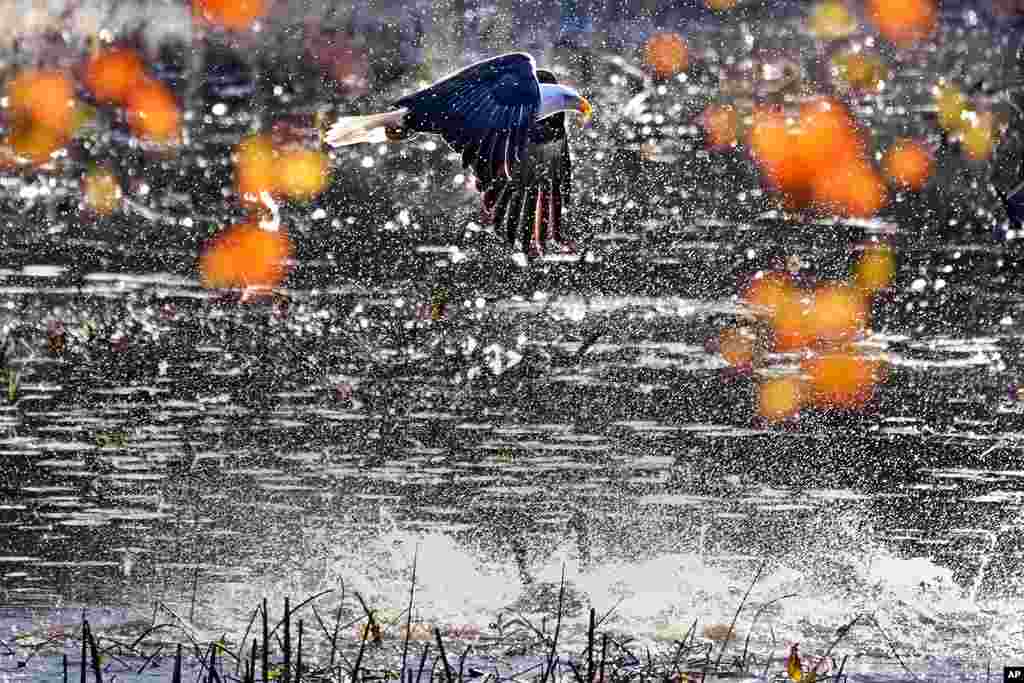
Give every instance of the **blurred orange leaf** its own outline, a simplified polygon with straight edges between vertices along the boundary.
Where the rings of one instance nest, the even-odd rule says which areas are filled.
[[[888,200],[888,193],[879,175],[871,165],[864,161],[858,161],[844,167],[837,168],[815,177],[813,185],[816,203],[831,212],[848,217],[863,218],[872,217],[885,206]]]
[[[143,62],[135,51],[123,48],[115,48],[98,53],[91,57],[86,64],[83,79],[86,86],[98,100],[109,103],[122,103],[126,101],[132,89],[146,78]]]
[[[243,201],[258,202],[260,192],[273,193],[277,191],[278,175],[276,153],[268,136],[264,135],[255,135],[243,139],[236,148],[236,189]]]
[[[112,172],[106,169],[100,168],[87,172],[83,178],[83,198],[87,207],[101,215],[106,215],[112,213],[119,207],[122,197],[122,192],[119,182]]]
[[[808,23],[809,29],[815,37],[828,40],[844,38],[855,32],[858,26],[856,19],[842,0],[824,0],[815,4],[811,11]]]
[[[883,36],[897,46],[908,47],[928,37],[935,31],[938,21],[938,11],[934,0],[866,0],[866,15]]]
[[[895,258],[891,248],[883,243],[866,248],[858,260],[855,271],[855,279],[857,286],[868,293],[876,292],[887,287],[895,273]]]
[[[873,395],[876,384],[880,381],[883,370],[882,362],[846,352],[837,352],[811,358],[804,361],[804,370],[808,375],[815,403],[823,407],[859,408],[868,402]]]
[[[918,191],[923,189],[932,173],[933,161],[930,152],[921,144],[909,139],[899,139],[886,152],[882,165],[885,173],[896,186]]]
[[[687,69],[689,62],[689,56],[688,45],[680,34],[673,32],[664,32],[653,35],[645,45],[644,51],[646,63],[653,69],[658,76],[669,77]]]
[[[208,22],[230,30],[242,31],[250,29],[255,21],[263,17],[268,9],[268,0],[193,0],[193,12]]]
[[[274,287],[280,283],[286,271],[286,262],[292,253],[292,246],[287,234],[282,231],[270,231],[252,223],[242,223],[226,229],[205,246],[199,265],[204,285],[208,287]]]
[[[27,70],[20,73],[12,79],[7,88],[10,109],[15,117],[29,120],[35,125],[44,127],[59,135],[66,135],[70,133],[74,117],[75,105],[73,86],[70,80],[64,73],[54,70]]]
[[[282,192],[289,197],[297,199],[309,199],[323,191],[327,184],[329,173],[329,166],[327,157],[322,151],[302,148],[291,148],[282,152],[279,164],[279,185]]]
[[[850,340],[865,330],[868,314],[868,308],[863,293],[849,286],[841,284],[823,285],[816,290],[809,311],[809,324],[816,339],[828,342],[838,342]]]
[[[762,418],[772,421],[780,421],[792,416],[799,412],[802,404],[804,391],[801,379],[794,377],[783,377],[764,381],[759,388],[759,413]]]
[[[730,328],[722,331],[719,337],[719,352],[725,361],[734,367],[742,367],[749,366],[753,359],[753,353],[755,337],[744,329]]]
[[[724,149],[732,146],[736,143],[738,135],[738,116],[734,106],[713,104],[707,107],[702,115],[701,120],[708,142],[713,149]]]
[[[128,123],[136,135],[158,142],[176,142],[180,134],[180,112],[174,96],[164,84],[154,79],[146,78],[135,86],[129,94],[125,103],[128,115]]]

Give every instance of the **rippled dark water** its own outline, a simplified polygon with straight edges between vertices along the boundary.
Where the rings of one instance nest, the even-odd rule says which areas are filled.
[[[747,73],[735,45],[803,65],[807,81],[822,77],[817,48],[790,22],[756,28],[750,43],[739,26],[690,27],[691,80],[653,85],[611,56],[561,63],[592,78],[582,84],[599,112],[592,128],[572,131],[577,172],[572,220],[580,253],[526,262],[480,226],[477,197],[452,155],[428,140],[397,147],[344,148],[332,158],[333,185],[315,201],[281,210],[297,249],[295,266],[278,296],[250,301],[200,288],[194,264],[203,242],[234,215],[230,148],[254,122],[287,119],[308,135],[313,111],[371,110],[375,98],[326,100],[321,76],[279,60],[211,48],[203,54],[210,81],[195,93],[194,143],[182,154],[163,158],[99,130],[77,154],[111,159],[131,195],[123,213],[91,219],[77,209],[77,160],[50,174],[3,174],[0,309],[8,367],[17,372],[17,397],[0,411],[0,603],[28,608],[118,606],[128,619],[148,619],[156,600],[175,606],[211,633],[242,629],[261,597],[304,596],[345,583],[382,609],[402,609],[418,551],[418,609],[441,621],[487,624],[503,609],[537,607],[565,568],[570,587],[622,631],[655,638],[684,631],[692,620],[727,624],[760,561],[770,562],[750,598],[754,606],[793,592],[769,611],[772,630],[752,633],[757,647],[783,655],[785,642],[824,650],[836,628],[861,612],[873,612],[911,667],[930,671],[933,657],[957,657],[972,671],[1023,662],[1020,571],[1022,491],[1021,248],[981,166],[971,166],[946,145],[937,158],[937,179],[922,196],[898,196],[876,221],[845,222],[780,215],[744,151],[710,154],[694,119],[715,96],[724,73]],[[788,268],[803,282],[845,278],[858,247],[873,236],[888,238],[898,255],[895,284],[876,300],[863,352],[887,360],[889,375],[862,412],[805,410],[797,420],[775,427],[757,419],[755,376],[729,368],[712,343],[725,328],[750,316],[737,294],[758,271]],[[937,139],[929,92],[940,75],[1008,81],[1019,76],[1013,33],[949,20],[937,49],[887,54],[899,75],[883,95],[851,102],[879,150],[905,134]],[[884,638],[865,627],[843,641],[853,669],[900,670]],[[1021,156],[1017,138],[1006,135],[992,176],[1009,188]],[[170,51],[160,73],[187,91],[188,62]],[[798,362],[780,354],[758,372],[767,376]],[[440,295],[448,301],[442,320],[421,314]],[[67,331],[63,349],[51,348],[58,325]]]

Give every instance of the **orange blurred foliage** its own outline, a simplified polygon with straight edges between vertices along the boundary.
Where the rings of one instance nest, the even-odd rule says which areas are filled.
[[[284,194],[294,199],[310,199],[323,191],[327,184],[329,168],[328,159],[322,151],[302,148],[289,148],[281,153],[279,172],[279,187]]]
[[[774,349],[779,352],[789,352],[801,350],[813,342],[813,330],[809,327],[805,300],[805,292],[793,285],[786,275],[779,273],[774,273],[754,280],[743,293],[743,298],[748,304],[765,309],[773,330],[774,342]]]
[[[865,142],[852,117],[843,105],[830,98],[818,97],[807,102],[801,107],[798,125],[792,126],[781,112],[769,109],[755,111],[750,137],[751,152],[761,167],[770,186],[783,193],[788,208],[801,208],[812,202],[820,208],[849,217],[871,217],[888,202],[884,184],[867,159]]]
[[[120,205],[122,197],[122,192],[119,182],[112,172],[103,168],[98,168],[84,174],[82,182],[84,203],[89,209],[100,215],[107,215],[115,211]]]
[[[10,81],[7,87],[10,108],[15,118],[30,121],[35,125],[44,127],[61,136],[70,135],[74,119],[74,89],[71,81],[64,73],[54,70],[27,70],[21,72]]]
[[[819,287],[815,292],[808,314],[810,328],[814,337],[818,340],[829,342],[849,341],[862,332],[866,327],[868,315],[868,306],[861,292],[844,284],[832,284]]]
[[[828,40],[844,38],[855,32],[858,26],[856,19],[842,0],[824,0],[815,4],[808,20],[808,26],[811,32],[815,37]]]
[[[193,0],[193,13],[208,22],[230,30],[241,31],[248,30],[254,22],[263,17],[267,13],[269,0]]]
[[[769,315],[773,315],[787,300],[797,295],[797,291],[787,275],[780,273],[771,273],[761,277],[752,279],[743,292],[742,297],[748,305],[765,309]]]
[[[657,33],[649,39],[645,45],[645,61],[655,72],[658,76],[667,78],[685,70],[688,66],[689,61],[688,46],[684,39],[678,33],[670,32]]]
[[[134,87],[128,95],[125,104],[127,110],[129,126],[137,136],[147,138],[154,141],[167,143],[177,141],[180,134],[180,114],[177,102],[168,88],[162,82],[146,77]]]
[[[938,21],[938,10],[934,0],[866,0],[866,15],[884,37],[899,47],[908,47],[928,37],[935,31]]]
[[[772,321],[774,337],[774,350],[781,353],[789,353],[803,350],[814,342],[814,331],[808,316],[808,306],[801,291],[794,289],[792,295],[784,300],[775,312]]]
[[[711,104],[704,110],[701,120],[708,142],[713,149],[724,149],[732,146],[736,143],[738,135],[738,116],[735,107],[728,105]]]
[[[864,91],[877,90],[882,82],[888,78],[889,70],[887,66],[877,54],[860,51],[847,50],[836,55],[832,60],[832,68],[835,74],[846,87]]]
[[[722,331],[719,337],[718,349],[724,360],[734,367],[747,367],[752,363],[754,352],[754,337],[745,330],[731,328]]]
[[[91,57],[85,65],[83,80],[86,86],[98,100],[108,103],[124,103],[134,88],[146,78],[143,61],[134,50],[123,48],[114,48],[99,53]]]
[[[871,294],[888,287],[895,273],[895,258],[891,248],[884,244],[874,244],[865,249],[858,260],[855,270],[855,281],[857,286],[867,293]]]
[[[996,124],[994,114],[988,110],[965,117],[964,124],[961,129],[961,138],[960,142],[964,155],[969,159],[975,161],[983,161],[991,157],[996,141]]]
[[[260,203],[259,194],[263,192],[283,195],[293,199],[308,200],[324,190],[329,180],[329,162],[327,156],[321,151],[290,145],[280,149],[275,146],[272,139],[266,135],[255,135],[243,139],[236,149],[236,189],[243,202]]]
[[[858,161],[848,166],[834,169],[815,177],[813,185],[815,200],[820,206],[831,212],[848,217],[863,218],[870,218],[883,208],[888,200],[888,195],[884,182],[872,166],[865,161]]]
[[[772,421],[780,421],[795,415],[801,408],[805,391],[802,380],[795,377],[783,377],[764,381],[759,387],[758,400],[758,412],[762,418]]]
[[[899,139],[886,152],[882,165],[885,173],[896,186],[918,191],[923,189],[932,173],[933,163],[932,155],[924,145],[909,139]]]
[[[820,407],[860,408],[872,398],[876,384],[881,380],[884,368],[881,362],[846,352],[839,352],[806,359],[803,364],[804,372],[808,375],[813,399]]]
[[[800,109],[800,121],[796,139],[795,153],[799,164],[810,173],[817,171],[827,171],[836,167],[850,165],[865,157],[865,145],[855,126],[853,119],[842,104],[829,98],[817,98],[803,104]]]
[[[200,259],[199,267],[203,283],[206,287],[275,287],[282,281],[286,271],[286,260],[292,255],[292,246],[287,234],[282,231],[266,230],[253,223],[241,223],[233,226],[223,231],[206,245]]]
[[[770,185],[777,191],[798,195],[803,193],[810,180],[809,170],[802,165],[795,153],[796,143],[796,133],[788,124],[785,117],[781,112],[771,109],[757,109],[754,114],[752,126],[749,135],[749,143],[753,154],[760,165]]]
[[[269,137],[265,135],[257,135],[244,138],[236,147],[236,190],[243,201],[258,202],[260,192],[274,193],[277,188],[277,156]]]
[[[705,0],[707,6],[711,9],[717,11],[724,11],[729,10],[735,7],[737,3],[737,0]]]
[[[30,121],[20,121],[16,120],[4,141],[16,155],[23,158],[36,165],[43,164],[50,160],[53,153],[65,145],[67,141],[67,136],[42,125],[35,124]]]
[[[957,87],[950,85],[938,85],[934,91],[934,95],[940,126],[948,132],[957,132],[964,124],[964,115],[968,108],[968,101],[966,95]]]

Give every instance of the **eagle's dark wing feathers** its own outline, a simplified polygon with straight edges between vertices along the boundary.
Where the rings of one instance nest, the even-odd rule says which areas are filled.
[[[515,167],[523,157],[528,132],[540,107],[540,90],[533,58],[526,53],[510,53],[474,64],[420,91],[397,101],[394,106],[407,108],[405,126],[416,131],[439,134],[453,149],[461,154],[464,167],[471,168],[478,179],[508,178],[512,176]]]
[[[558,113],[535,123],[527,132],[523,158],[509,178],[500,177],[484,178],[478,175],[477,188],[484,192],[483,205],[497,233],[505,236],[510,244],[520,244],[524,249],[541,250],[545,242],[553,241],[562,246],[566,246],[562,228],[562,207],[568,205],[572,178],[572,165],[565,125],[565,113]],[[538,70],[537,75],[541,83],[558,83],[552,72]]]

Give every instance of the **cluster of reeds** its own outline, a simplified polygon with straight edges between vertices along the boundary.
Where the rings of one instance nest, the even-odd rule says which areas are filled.
[[[117,634],[97,635],[84,613],[79,638],[52,629],[43,636],[16,639],[11,645],[0,640],[0,654],[16,661],[8,670],[29,670],[32,659],[54,655],[55,646],[77,646],[70,656],[65,648],[62,655],[63,681],[112,683],[128,675],[170,669],[172,682],[231,683],[364,683],[380,681],[464,683],[470,680],[588,683],[681,682],[752,676],[814,682],[846,681],[844,656],[838,666],[832,652],[857,624],[873,625],[890,646],[898,664],[910,672],[894,645],[871,614],[861,614],[839,628],[823,656],[802,661],[796,646],[775,657],[775,636],[769,653],[759,656],[752,651],[750,634],[767,608],[791,595],[764,602],[755,612],[741,651],[729,652],[738,643],[735,626],[763,569],[762,565],[728,625],[705,626],[700,639],[696,619],[670,649],[656,651],[604,626],[614,608],[600,616],[591,606],[583,651],[574,653],[566,637],[566,585],[563,573],[553,620],[544,618],[539,626],[524,615],[499,616],[483,636],[471,643],[457,631],[445,641],[441,627],[414,622],[415,563],[408,605],[397,617],[386,618],[357,592],[359,611],[354,617],[344,614],[344,586],[333,620],[318,609],[316,601],[335,592],[329,590],[311,596],[294,606],[286,596],[280,618],[273,618],[266,598],[254,609],[243,634],[235,641],[225,636],[202,643],[193,625],[159,602],[151,623],[129,640]],[[386,643],[385,633],[404,620],[399,639]],[[342,637],[356,627],[358,644]],[[157,620],[157,614],[170,615],[170,620]],[[512,658],[519,662],[519,671],[512,668]]]

